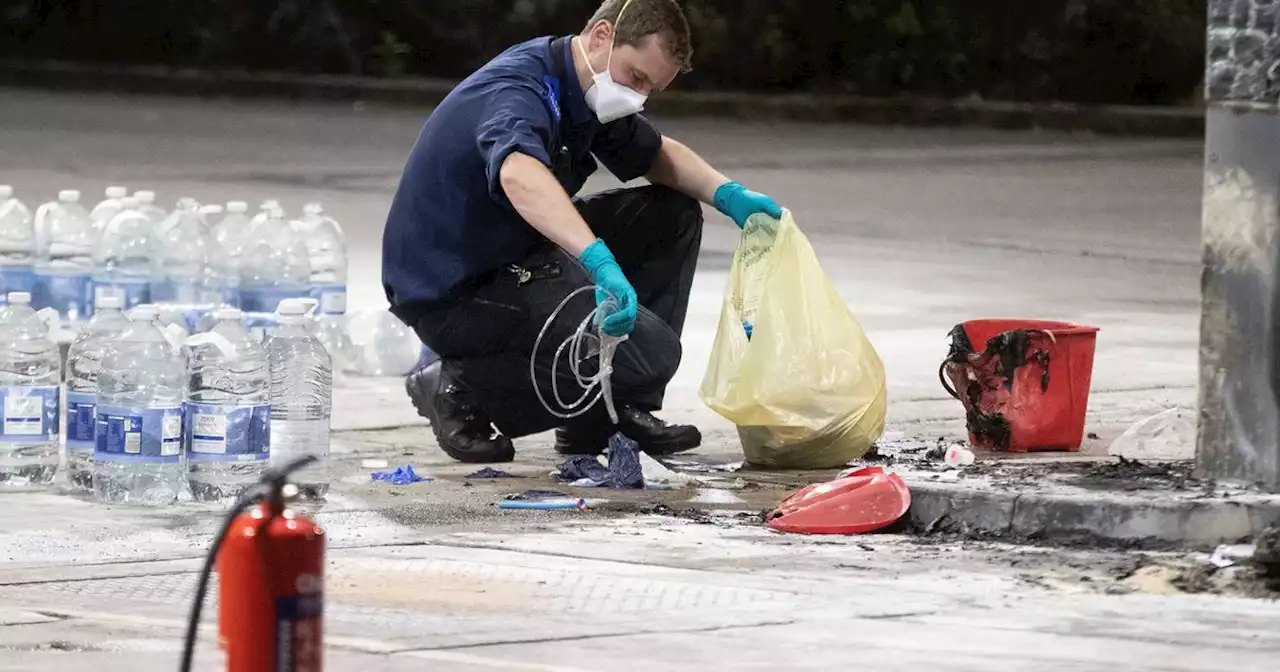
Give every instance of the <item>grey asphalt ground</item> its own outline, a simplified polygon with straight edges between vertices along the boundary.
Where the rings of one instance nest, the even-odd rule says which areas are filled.
[[[543,436],[522,440],[514,471],[528,477],[519,484],[463,481],[468,471],[440,455],[392,380],[349,380],[339,389],[334,422],[339,482],[316,517],[331,531],[327,620],[330,669],[569,670],[815,669],[855,664],[871,669],[1042,670],[1271,670],[1280,645],[1277,603],[1224,595],[1188,595],[1167,579],[1194,556],[1041,549],[887,535],[824,539],[787,537],[744,522],[734,510],[771,506],[797,484],[785,476],[754,490],[736,490],[730,474],[695,489],[698,497],[720,496],[725,513],[696,519],[605,511],[569,516],[511,515],[490,506],[504,492],[542,485],[554,459]],[[662,130],[690,145],[731,176],[789,206],[887,365],[891,431],[901,435],[961,437],[961,413],[935,380],[951,326],[964,319],[1007,316],[1070,320],[1101,327],[1089,418],[1094,453],[1133,421],[1174,405],[1192,405],[1195,399],[1202,146],[1197,142],[1124,140],[1057,134],[659,121]],[[0,90],[0,183],[12,183],[29,205],[76,186],[95,199],[109,183],[156,189],[167,206],[186,194],[204,201],[280,199],[291,213],[317,199],[343,223],[351,240],[352,307],[384,306],[378,276],[381,227],[404,158],[426,111],[364,106],[49,94]],[[99,507],[56,490],[0,496],[0,670],[173,670],[180,625],[197,563],[218,512],[190,505],[151,513]],[[712,464],[740,459],[730,426],[706,409],[695,396],[710,349],[736,228],[708,208],[704,249],[685,336],[685,359],[664,415],[703,426],[708,443],[690,458]],[[411,462],[438,481],[401,488],[369,484],[362,459]],[[200,659],[217,670],[211,629]],[[682,507],[694,502],[693,493],[661,497]],[[644,495],[608,497],[642,506]],[[617,185],[601,175],[587,189]]]

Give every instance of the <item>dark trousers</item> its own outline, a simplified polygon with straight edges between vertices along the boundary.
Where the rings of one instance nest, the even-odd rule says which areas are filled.
[[[607,419],[603,401],[577,420],[566,421],[549,414],[537,399],[530,376],[530,357],[545,322],[569,294],[592,283],[580,261],[548,241],[446,305],[420,315],[413,327],[423,342],[441,357],[446,372],[467,387],[478,405],[507,437],[519,437],[558,427],[601,423]],[[702,213],[699,202],[664,186],[647,185],[603,192],[574,201],[594,233],[605,241],[637,293],[640,305],[634,331],[615,353],[610,381],[615,402],[648,411],[659,410],[666,385],[675,374],[681,359],[680,339],[701,241]],[[535,377],[545,399],[555,407],[551,383],[551,365],[558,347],[575,331],[595,305],[594,292],[584,292],[573,298],[547,330],[534,361]],[[570,370],[567,347],[559,359],[557,374],[561,397],[569,404],[583,393]],[[579,368],[587,375],[597,372],[597,359],[593,354]]]

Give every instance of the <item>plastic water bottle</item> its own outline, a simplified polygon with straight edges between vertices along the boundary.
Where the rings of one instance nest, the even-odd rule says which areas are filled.
[[[86,491],[92,490],[93,457],[96,446],[96,410],[98,378],[105,350],[131,323],[122,311],[118,297],[104,297],[97,306],[96,313],[84,326],[70,347],[66,367],[66,435],[68,476],[73,487]]]
[[[206,237],[208,249],[202,283],[202,292],[201,303],[215,307],[224,306],[238,308],[240,304],[238,251],[234,252],[217,239],[215,228],[218,224],[223,208],[219,205],[202,206],[200,211],[206,226]]]
[[[148,190],[138,190],[134,195],[138,202],[138,208],[151,222],[154,227],[161,226],[167,217],[165,210],[155,204],[156,198],[156,192]]]
[[[269,464],[271,409],[270,404],[271,378],[266,350],[244,327],[242,312],[231,307],[214,311],[215,325],[211,331],[189,337],[185,343],[192,348],[189,357],[189,386],[186,400],[185,441],[189,482],[193,497],[199,501],[220,501],[237,498],[247,488],[255,484]]]
[[[324,347],[310,330],[308,313],[314,302],[310,299],[287,299],[280,302],[276,320],[278,325],[266,342],[271,376],[271,433],[270,464],[277,467],[306,454],[315,455],[319,461],[294,475],[302,497],[323,498],[329,489],[328,465],[330,420],[332,408],[332,371],[330,358]]]
[[[36,235],[32,216],[30,210],[14,196],[14,189],[9,185],[0,185],[0,295],[7,295],[10,291],[29,292],[34,286],[34,277],[33,268],[36,246]]]
[[[185,484],[186,467],[182,446],[182,405],[187,387],[186,364],[178,340],[160,328],[154,308],[135,311],[137,318],[106,348],[98,376],[96,417],[97,421],[93,471],[94,498],[99,502],[162,505],[174,503]]]
[[[108,186],[104,193],[105,198],[96,205],[90,212],[90,216],[99,235],[105,226],[122,208],[122,199],[128,196],[128,188],[123,186]]]
[[[153,251],[150,291],[150,301],[158,303],[163,302],[190,305],[201,303],[203,299],[206,264],[212,252],[213,242],[194,201],[183,199],[178,206],[156,229]]]
[[[37,309],[53,308],[64,321],[78,322],[88,317],[90,282],[93,269],[93,252],[98,240],[90,214],[80,203],[80,192],[76,190],[62,190],[58,196],[58,201],[42,205],[36,212],[37,230],[43,231],[39,238],[35,268],[36,283],[33,292],[33,304]]]
[[[276,210],[280,210],[280,216],[282,220],[284,216],[283,208],[280,203],[274,199],[267,199],[262,202],[259,207],[259,211],[250,219],[249,230],[251,231],[257,228],[272,218],[273,214]]]
[[[136,199],[126,197],[122,202],[122,210],[107,223],[94,253],[94,268],[91,284],[91,296],[94,303],[106,296],[113,296],[119,299],[121,307],[127,309],[150,302],[150,293],[153,223],[139,209]]]
[[[311,295],[318,303],[316,334],[332,357],[334,370],[345,370],[353,366],[354,350],[346,326],[348,263],[345,236],[339,224],[333,219],[325,215],[322,206],[317,203],[308,203],[303,208],[304,216],[297,221],[309,254]]]
[[[248,204],[243,201],[231,201],[226,204],[223,217],[217,223],[212,222],[211,232],[215,240],[220,244],[234,257],[238,257],[243,250],[245,239],[250,227],[250,221],[247,214]]]
[[[351,315],[350,328],[353,356],[352,367],[364,376],[403,376],[413,370],[422,357],[422,345],[416,333],[386,309],[364,309]]]
[[[272,315],[282,300],[309,297],[311,272],[307,247],[302,235],[283,219],[283,211],[278,208],[272,211],[271,218],[251,230],[245,247],[240,258],[240,306],[248,315],[252,327],[260,332],[272,326]]]
[[[53,480],[59,461],[59,419],[61,360],[57,345],[49,337],[49,324],[45,321],[53,318],[51,311],[36,312],[31,306],[31,296],[23,291],[8,294],[8,305],[0,311],[0,450],[0,485],[14,487],[47,485]]]

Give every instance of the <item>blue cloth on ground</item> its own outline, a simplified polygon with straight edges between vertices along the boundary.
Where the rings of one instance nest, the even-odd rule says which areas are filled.
[[[594,456],[582,455],[573,456],[559,466],[559,478],[580,487],[606,487],[612,489],[644,489],[644,480],[639,458],[639,444],[620,433],[616,433],[609,440],[608,467],[601,466]]]

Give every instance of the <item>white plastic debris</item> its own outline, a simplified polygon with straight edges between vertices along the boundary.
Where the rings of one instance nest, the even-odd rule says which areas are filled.
[[[693,477],[670,469],[645,453],[641,450],[638,455],[644,480],[647,488],[662,489],[662,486],[671,486],[680,487],[701,482]]]
[[[362,461],[361,466],[366,469],[383,469],[389,467],[389,463],[387,460],[373,459],[367,459]]]
[[[960,480],[961,472],[953,469],[939,474],[938,479],[941,482],[957,482]]]
[[[1110,455],[1128,459],[1149,461],[1176,460],[1189,460],[1194,458],[1196,441],[1196,420],[1194,411],[1183,408],[1173,408],[1135,423],[1112,443],[1108,451]]]
[[[971,450],[959,445],[953,445],[945,451],[944,460],[948,467],[969,466],[975,462],[976,458],[975,454]]]
[[[1210,564],[1219,569],[1224,569],[1252,558],[1256,550],[1256,546],[1251,544],[1243,544],[1241,545],[1221,545],[1217,547],[1209,560]]]

